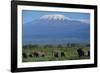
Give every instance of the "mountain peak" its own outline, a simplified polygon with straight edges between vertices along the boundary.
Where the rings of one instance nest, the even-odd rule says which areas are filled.
[[[65,16],[61,14],[52,14],[48,15],[45,15],[40,17],[40,19],[44,19],[53,20],[70,20],[70,18]]]

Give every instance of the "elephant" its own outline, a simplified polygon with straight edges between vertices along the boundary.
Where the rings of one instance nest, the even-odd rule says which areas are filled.
[[[81,57],[85,55],[84,50],[83,52],[82,48],[78,48],[80,49],[77,49],[78,56]]]

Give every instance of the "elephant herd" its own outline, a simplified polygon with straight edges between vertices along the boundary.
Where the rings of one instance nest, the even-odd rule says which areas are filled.
[[[22,54],[23,58],[34,57],[44,57],[48,54],[46,52],[42,51],[33,51],[29,53],[23,52]],[[52,51],[52,56],[56,58],[61,57],[66,57],[66,55],[64,51],[61,51],[56,49]],[[85,56],[85,53],[82,48],[79,48],[76,50],[79,57]],[[89,50],[86,56],[90,56],[90,52]]]
[[[43,57],[47,54],[45,52],[41,51],[32,51],[34,52],[26,53],[25,52],[22,54],[24,58],[31,57]]]

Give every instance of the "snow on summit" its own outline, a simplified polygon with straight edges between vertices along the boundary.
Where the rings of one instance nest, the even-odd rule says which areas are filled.
[[[74,19],[69,17],[62,14],[49,14],[47,15],[43,15],[39,18],[41,19],[48,20],[63,20],[74,21],[78,21],[78,22],[90,24],[90,21],[86,19]]]
[[[51,19],[56,20],[66,20],[64,19],[70,20],[70,18],[65,16],[61,14],[48,14],[50,15],[45,15],[40,17],[40,19],[44,19],[53,20]]]

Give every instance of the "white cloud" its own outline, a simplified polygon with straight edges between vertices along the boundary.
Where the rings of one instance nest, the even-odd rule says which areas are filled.
[[[90,24],[90,21],[85,19],[80,19],[80,21],[86,23]]]
[[[86,19],[70,19],[73,21],[79,21],[85,23],[90,24],[90,20]]]

